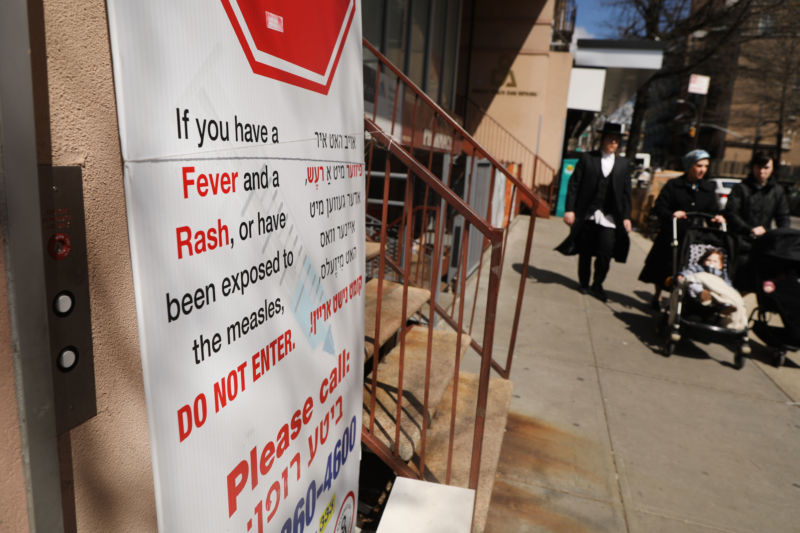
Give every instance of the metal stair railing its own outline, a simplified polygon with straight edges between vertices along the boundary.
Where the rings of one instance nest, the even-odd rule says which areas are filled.
[[[375,410],[380,345],[373,350],[368,406],[369,418],[364,420],[362,440],[400,475],[424,477],[425,473],[433,328],[438,321],[448,324],[457,334],[454,358],[453,394],[445,484],[451,481],[458,377],[461,361],[462,334],[472,334],[481,293],[481,278],[489,278],[482,305],[483,320],[478,319],[481,341],[472,338],[469,345],[481,358],[468,487],[475,489],[478,483],[490,374],[492,369],[505,379],[509,376],[520,318],[536,214],[549,215],[548,204],[494,157],[372,45],[364,39],[365,65],[365,129],[367,136],[366,215],[380,221],[380,246],[375,334],[376,344],[380,338],[382,290],[388,267],[403,281],[402,325],[398,335],[400,367],[397,386],[396,429],[391,450],[375,436]],[[399,436],[402,416],[405,337],[409,319],[406,303],[411,279],[420,284],[420,275],[412,272],[412,243],[416,241],[433,252],[417,254],[418,262],[430,260],[430,266],[422,266],[423,275],[430,272],[430,279],[423,282],[431,291],[427,319],[428,339],[421,442],[415,460],[416,470],[399,458]],[[506,257],[509,227],[523,202],[531,211],[525,248],[521,261],[521,275],[508,353],[502,364],[493,358],[495,323],[502,268]],[[443,243],[448,237],[451,241],[452,260],[447,262],[453,272],[449,306],[443,301],[445,294],[440,292]],[[397,241],[404,248],[397,262],[388,257],[386,251],[389,220],[403,220]],[[405,173],[404,189],[400,190],[391,181],[400,172]],[[477,260],[477,275],[467,267],[471,249]],[[369,202],[371,191],[382,197],[380,202]],[[488,253],[488,272],[483,276],[483,258]],[[488,167],[488,180],[475,170]],[[468,279],[475,286],[474,293],[467,294]],[[380,166],[383,170],[382,185],[377,177]],[[472,311],[465,309],[467,301],[471,301]]]
[[[541,157],[528,147],[478,104],[471,99],[467,99],[467,129],[473,132],[475,139],[500,160],[512,163],[512,167],[520,179],[534,191],[546,198],[547,203],[552,210],[554,199],[555,169],[544,161]]]
[[[423,258],[431,256],[433,231],[429,228],[412,241],[412,271],[410,279],[410,283],[416,286],[427,287],[425,278],[426,269]],[[387,224],[387,235],[386,256],[389,264],[395,272],[401,273],[403,244],[401,238],[404,234],[404,228],[406,221],[406,216],[400,216]],[[435,220],[438,216],[439,206],[415,206],[412,211],[412,219],[417,220]],[[379,240],[381,224],[375,224],[367,228],[367,237]],[[371,265],[367,264],[368,277],[373,278]],[[429,217],[428,213],[434,213],[433,219]],[[397,279],[401,279],[398,274]]]

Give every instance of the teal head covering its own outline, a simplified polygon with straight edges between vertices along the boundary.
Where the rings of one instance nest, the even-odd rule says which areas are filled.
[[[682,157],[682,163],[684,170],[688,169],[692,166],[698,161],[705,159],[710,159],[710,154],[706,151],[702,149],[696,149],[689,152]]]

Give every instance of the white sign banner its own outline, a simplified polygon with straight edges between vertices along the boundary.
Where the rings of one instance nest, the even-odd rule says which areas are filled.
[[[360,450],[363,373],[364,230],[363,95],[360,2],[353,0],[266,3],[254,0],[142,1],[107,0],[142,360],[151,438],[159,530],[173,532],[354,531]]]

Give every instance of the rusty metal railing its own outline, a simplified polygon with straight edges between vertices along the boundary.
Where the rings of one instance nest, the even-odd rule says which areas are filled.
[[[507,163],[512,169],[517,171],[517,175],[523,183],[546,199],[548,205],[552,211],[554,199],[554,185],[556,174],[555,169],[521,141],[479,105],[470,99],[467,99],[467,129],[473,132],[474,138],[498,159]]]
[[[520,318],[536,214],[549,215],[549,204],[478,142],[365,39],[365,129],[367,136],[367,200],[380,198],[380,202],[365,202],[368,216],[380,221],[376,311],[372,365],[365,402],[369,415],[363,423],[362,440],[399,474],[424,478],[430,409],[431,355],[435,324],[448,324],[455,332],[453,388],[445,482],[451,483],[454,434],[462,338],[473,332],[473,324],[479,324],[480,342],[472,337],[468,346],[481,358],[468,487],[477,489],[491,370],[505,378],[509,376]],[[401,326],[397,336],[400,365],[397,381],[394,435],[388,446],[376,433],[375,414],[378,383],[383,289],[391,272],[402,282]],[[405,338],[412,320],[427,326],[428,334],[420,446],[414,450],[416,470],[400,457],[401,422],[403,417]],[[494,335],[502,268],[507,255],[508,229],[524,203],[530,210],[526,245],[521,261],[522,268],[508,353],[502,363],[493,358]],[[431,293],[426,312],[408,309],[408,290],[416,285],[429,286]],[[386,253],[389,227],[399,227],[396,240],[403,248],[392,258]],[[481,280],[488,282],[485,300],[479,302]],[[449,292],[439,291],[442,278],[448,281]],[[489,267],[485,273],[482,264],[487,253]],[[420,248],[416,255],[412,251],[413,244]],[[483,316],[475,319],[478,308]],[[416,256],[416,271],[411,266]]]
[[[429,288],[429,269],[426,263],[432,262],[433,252],[433,231],[422,231],[420,235],[412,240],[412,271],[410,275],[409,282],[414,285]],[[386,224],[387,245],[385,254],[389,265],[396,275],[391,279],[402,281],[401,275],[402,271],[403,237],[405,233],[406,216],[403,215]],[[440,206],[423,206],[413,206],[411,215],[415,225],[419,222],[421,227],[425,227],[428,220],[435,220],[439,215]],[[377,232],[367,228],[367,237],[376,240],[380,241],[380,225]],[[372,278],[373,269],[367,264],[367,276]]]

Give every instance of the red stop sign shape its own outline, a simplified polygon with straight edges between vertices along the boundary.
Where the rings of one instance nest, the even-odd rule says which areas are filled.
[[[355,11],[355,0],[221,0],[249,63],[254,73],[324,94],[328,93]]]

